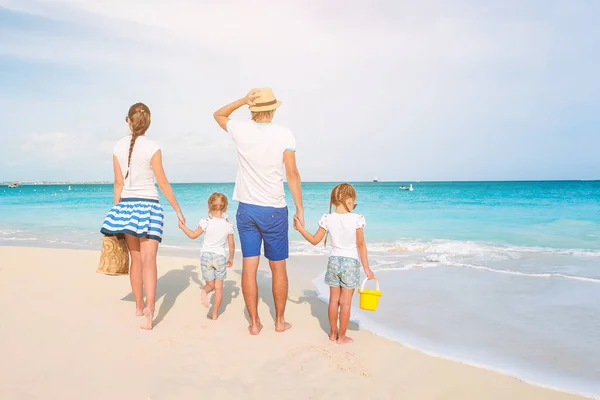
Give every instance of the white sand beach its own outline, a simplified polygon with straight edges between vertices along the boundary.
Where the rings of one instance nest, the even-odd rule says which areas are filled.
[[[292,257],[289,262],[290,288],[287,316],[294,329],[284,333],[274,333],[271,312],[272,304],[268,266],[263,262],[260,268],[261,300],[259,308],[265,329],[257,338],[248,334],[239,282],[240,262],[239,256],[225,283],[224,311],[217,322],[206,318],[208,310],[200,305],[199,260],[160,256],[157,311],[154,331],[141,331],[131,297],[128,277],[109,277],[95,273],[99,252],[18,247],[0,247],[0,303],[3,307],[0,322],[0,398],[4,400],[23,399],[234,399],[324,399],[329,398],[368,399],[515,399],[566,400],[580,397],[530,385],[511,377],[423,354],[354,326],[350,334],[356,342],[343,347],[327,339],[327,306],[316,298],[311,280],[324,263],[322,257]]]

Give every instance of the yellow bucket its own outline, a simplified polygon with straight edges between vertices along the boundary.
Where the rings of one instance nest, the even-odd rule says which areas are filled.
[[[379,298],[382,294],[379,286],[378,279],[374,278],[376,285],[376,290],[364,289],[365,285],[368,280],[369,279],[365,278],[359,290],[360,298],[360,308],[364,310],[373,311],[377,310]]]

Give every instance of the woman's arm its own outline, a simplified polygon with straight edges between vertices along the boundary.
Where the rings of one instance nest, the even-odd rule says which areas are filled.
[[[231,234],[228,236],[229,252],[229,258],[227,262],[227,268],[231,268],[233,265],[233,261],[235,254],[235,245],[234,236],[235,235]]]
[[[374,278],[374,274],[370,268],[368,258],[367,249],[364,237],[364,231],[361,227],[356,231],[357,237],[357,246],[362,265],[365,272],[369,280]]]
[[[299,231],[302,236],[311,244],[316,245],[323,239],[327,231],[321,227],[319,227],[318,231],[313,235],[306,230],[301,222],[298,217],[294,217],[294,228]]]
[[[124,185],[124,181],[122,172],[117,157],[113,155],[114,182],[114,205],[118,204],[120,201]]]
[[[160,149],[151,157],[151,166],[154,172],[159,188],[167,200],[171,205],[177,214],[178,219],[185,224],[185,219],[182,213],[179,205],[176,199],[175,195],[169,182],[164,171],[162,160],[162,153]]]
[[[185,224],[181,221],[179,221],[178,224],[179,228],[191,239],[196,239],[201,236],[204,232],[204,230],[200,227],[199,227],[194,231],[193,231],[185,226]]]

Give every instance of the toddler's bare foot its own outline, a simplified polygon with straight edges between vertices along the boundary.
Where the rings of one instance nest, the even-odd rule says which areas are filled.
[[[154,312],[147,308],[146,307],[143,311],[144,320],[140,327],[141,329],[150,330],[153,328],[153,318]]]
[[[291,324],[284,321],[283,323],[277,323],[276,326],[275,331],[278,332],[284,332],[292,328],[292,326]]]
[[[204,307],[209,308],[210,306],[208,299],[208,295],[206,291],[203,288],[201,291],[201,301]]]
[[[250,325],[248,328],[250,334],[253,335],[258,335],[261,331],[263,329],[263,325],[259,322],[258,324],[254,325]]]
[[[331,332],[329,338],[330,341],[336,341],[338,339],[338,335],[337,332]]]
[[[353,339],[349,337],[346,336],[338,338],[337,343],[340,344],[340,345],[353,343]]]
[[[214,313],[212,313],[208,315],[209,319],[216,320],[218,319],[218,313],[212,312]]]
[[[141,309],[136,309],[136,315],[137,317],[142,316],[143,316],[143,308]]]

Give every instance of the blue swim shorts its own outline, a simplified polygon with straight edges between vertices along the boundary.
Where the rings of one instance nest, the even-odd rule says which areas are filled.
[[[287,259],[289,255],[288,227],[289,227],[287,207],[280,208],[268,207],[239,203],[236,217],[243,258],[259,256],[261,253],[261,246],[264,241],[264,254],[266,258],[272,261],[279,261]]]

